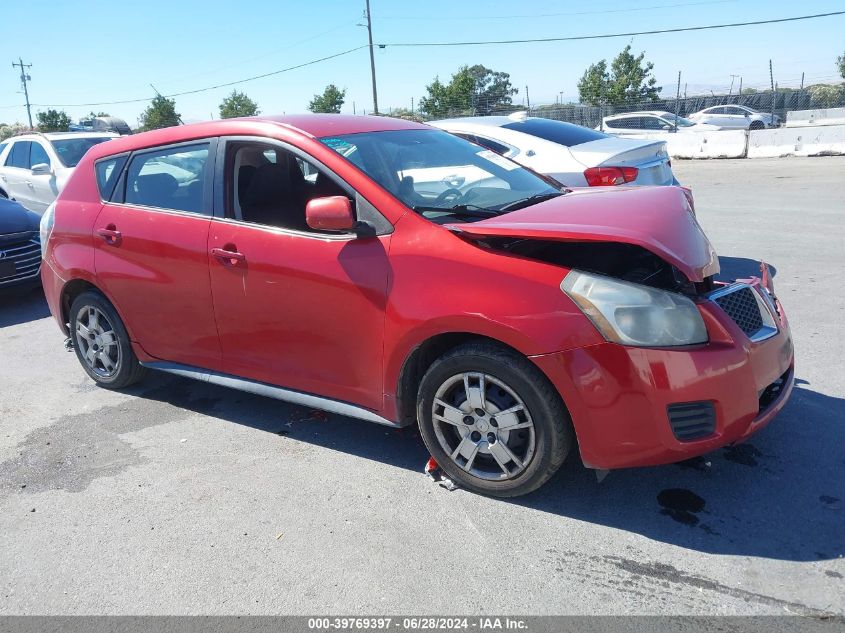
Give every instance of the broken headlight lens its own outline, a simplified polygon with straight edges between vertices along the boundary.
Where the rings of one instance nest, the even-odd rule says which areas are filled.
[[[589,273],[573,270],[563,280],[560,287],[578,306],[608,341],[630,346],[651,347],[667,347],[707,343],[708,337],[704,322],[695,304],[688,298],[679,294]]]

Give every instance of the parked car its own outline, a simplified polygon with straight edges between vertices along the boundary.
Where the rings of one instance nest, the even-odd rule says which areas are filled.
[[[151,368],[391,426],[418,425],[427,448],[449,477],[468,489],[496,496],[518,496],[543,485],[575,449],[590,468],[607,469],[675,462],[742,440],[766,425],[787,401],[793,381],[793,350],[787,318],[768,281],[715,282],[719,262],[679,187],[597,187],[565,192],[529,170],[454,135],[417,123],[384,117],[305,115],[219,121],[175,127],[122,138],[91,148],[41,223],[46,247],[41,277],[50,309],[90,378],[106,388],[122,388],[139,380]],[[469,165],[488,174],[475,187],[434,192],[418,186],[409,170],[450,169]],[[178,155],[180,167],[194,170],[194,178],[181,180],[155,167]]]
[[[73,132],[113,132],[122,135],[126,135],[131,134],[131,130],[126,122],[122,119],[115,117],[105,116],[86,119],[82,119],[76,124],[71,124],[68,129]]]
[[[612,134],[643,134],[659,132],[707,132],[722,129],[717,126],[704,123],[698,123],[675,115],[669,112],[661,111],[645,111],[612,115],[603,118],[603,129]],[[677,118],[677,131],[674,125]]]
[[[0,197],[0,289],[30,285],[37,286],[40,282],[41,249],[39,235],[39,226],[40,216],[26,209],[19,203]]]
[[[574,124],[542,118],[530,117],[521,112],[506,116],[493,116],[451,119],[430,122],[430,124],[473,142],[569,186],[578,187],[628,184],[633,185],[677,185],[664,141],[623,139]],[[472,186],[470,181],[460,186]]]
[[[29,133],[9,138],[0,145],[0,197],[16,200],[32,211],[41,214],[54,201],[85,152],[93,146],[119,136],[111,133]]]
[[[707,108],[692,114],[688,117],[692,122],[710,124],[715,125],[723,129],[749,129],[754,130],[774,127],[778,127],[781,122],[780,117],[767,113],[760,112],[748,107],[737,105],[724,105]]]

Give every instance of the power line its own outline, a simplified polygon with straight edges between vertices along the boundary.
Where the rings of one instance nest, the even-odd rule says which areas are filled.
[[[162,96],[169,98],[194,94],[216,89],[240,84],[276,75],[312,65],[325,61],[349,54],[353,52],[367,48],[367,45],[362,45],[351,49],[285,68],[242,79],[197,89],[167,94]],[[153,97],[131,99],[107,102],[67,104],[31,104],[40,107],[89,107],[94,106],[117,105],[150,101]]]
[[[444,21],[466,20],[513,19],[571,16],[623,13],[669,8],[676,8],[703,5],[731,3],[738,0],[701,0],[701,1],[682,3],[657,5],[631,8],[573,12],[544,13],[536,14],[494,15],[454,16],[450,15],[446,16],[380,16],[379,19],[396,20],[429,20]]]
[[[826,17],[845,15],[845,11],[839,11],[826,13],[785,18],[746,22],[665,29],[635,32],[564,37],[527,39],[482,41],[397,43],[379,44],[379,48],[394,47],[430,47],[453,46],[486,45],[572,41],[626,37],[717,29],[790,22]]]

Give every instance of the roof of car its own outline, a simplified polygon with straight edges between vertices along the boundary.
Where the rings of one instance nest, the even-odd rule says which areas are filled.
[[[460,117],[430,121],[431,125],[447,127],[450,124],[466,124],[496,127],[500,127],[510,123],[514,123],[515,119],[505,116],[480,116],[478,117]]]
[[[285,116],[264,116],[223,119],[170,127],[117,138],[111,142],[92,148],[89,152],[93,159],[143,148],[223,135],[252,135],[269,132],[273,128],[283,128],[292,133],[315,138],[369,132],[433,128],[416,122],[384,116],[364,116],[333,114],[301,114]]]
[[[605,117],[605,119],[613,119],[621,117],[650,115],[651,116],[664,116],[668,114],[673,114],[666,111],[636,111],[632,112],[628,112],[620,113],[612,115]]]
[[[38,138],[44,138],[48,140],[56,140],[78,138],[100,138],[104,137],[115,138],[119,137],[117,133],[107,132],[24,132],[6,140],[14,140]]]

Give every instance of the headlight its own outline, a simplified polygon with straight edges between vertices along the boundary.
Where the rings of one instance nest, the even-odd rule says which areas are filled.
[[[573,270],[563,280],[560,287],[578,306],[608,341],[630,346],[653,347],[665,347],[698,344],[707,342],[708,336],[703,320],[694,303],[685,296],[607,277]]]
[[[42,260],[45,256],[47,243],[53,228],[54,222],[55,202],[50,204],[41,218],[40,223],[40,245]]]

